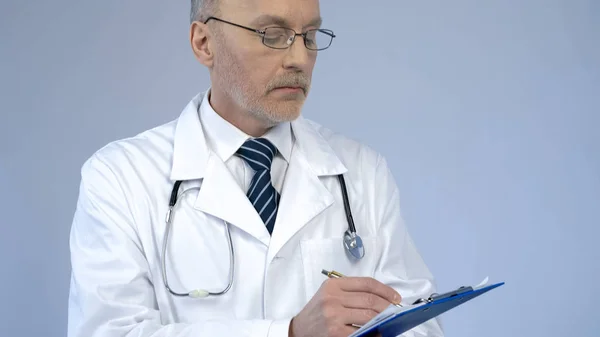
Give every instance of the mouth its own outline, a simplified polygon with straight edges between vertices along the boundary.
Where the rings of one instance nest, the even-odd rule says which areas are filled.
[[[303,87],[293,86],[286,86],[284,87],[279,87],[274,89],[274,91],[285,93],[304,93],[304,89]]]

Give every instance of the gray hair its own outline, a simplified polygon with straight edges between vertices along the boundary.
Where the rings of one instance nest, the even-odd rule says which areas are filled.
[[[219,0],[191,0],[190,23],[196,20],[204,22],[206,19],[212,15],[217,15],[219,8]]]

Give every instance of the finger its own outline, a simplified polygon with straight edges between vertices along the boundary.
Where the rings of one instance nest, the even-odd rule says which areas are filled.
[[[335,322],[332,322],[334,323],[328,325],[325,332],[327,337],[328,336],[336,336],[334,337],[341,336],[348,336],[352,334],[358,330],[360,328],[344,324],[340,321],[339,320]]]
[[[378,313],[379,313],[386,309],[390,304],[390,302],[378,295],[370,293],[364,292],[347,292],[341,299],[341,303],[344,307],[352,309],[370,309]]]
[[[369,309],[346,309],[341,312],[341,319],[342,323],[347,324],[351,324],[364,325],[376,316],[378,313],[373,310]]]
[[[394,304],[399,304],[401,300],[400,294],[390,287],[370,277],[345,277],[337,279],[341,290],[351,292],[368,292],[377,295]]]
[[[333,333],[329,335],[334,336],[348,336],[352,334],[358,330],[359,328],[351,326],[352,325],[344,325],[340,327]]]

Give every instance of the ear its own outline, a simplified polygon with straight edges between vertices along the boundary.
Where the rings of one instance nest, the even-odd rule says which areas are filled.
[[[190,41],[193,53],[198,60],[204,65],[209,68],[211,68],[213,64],[213,59],[214,55],[211,46],[211,39],[210,32],[206,24],[201,22],[195,21],[190,25]]]

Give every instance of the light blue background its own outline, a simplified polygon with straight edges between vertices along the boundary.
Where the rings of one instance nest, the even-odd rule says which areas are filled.
[[[493,281],[507,281],[506,286],[442,316],[447,335],[464,337],[547,336],[598,336],[600,332],[600,291],[600,227],[600,0],[383,1],[323,0],[321,9],[327,26],[339,35],[331,49],[321,54],[314,75],[314,85],[304,115],[374,147],[387,156],[402,191],[403,213],[417,244],[442,290],[478,282],[488,274]],[[193,59],[188,42],[188,1],[0,1],[0,229],[0,335],[5,336],[65,336],[69,271],[68,235],[77,197],[80,165],[96,150],[111,140],[127,137],[177,117],[189,98],[209,85],[207,71]]]

